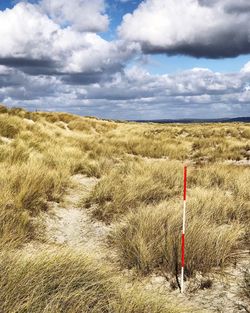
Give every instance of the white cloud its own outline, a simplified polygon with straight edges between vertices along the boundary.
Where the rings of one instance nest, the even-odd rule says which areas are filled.
[[[104,14],[105,10],[105,0],[52,0],[41,0],[40,3],[41,6],[50,17],[57,23],[62,25],[69,24],[73,26],[73,28],[79,31],[88,31],[95,32],[104,31],[107,29],[109,22],[108,15]]]
[[[83,31],[83,29],[92,29],[92,22],[87,19],[83,13],[81,20],[85,23],[80,32],[72,26],[63,27],[54,20],[50,19],[39,6],[21,2],[12,9],[8,9],[4,11],[0,11],[0,36],[1,40],[0,59],[2,65],[6,65],[21,68],[25,71],[33,74],[41,74],[57,72],[77,73],[110,71],[120,69],[123,63],[133,52],[135,48],[133,44],[125,45],[121,42],[109,42],[103,39],[97,33]],[[89,14],[92,9],[99,15],[97,8],[99,3],[101,11],[102,5],[102,1],[94,1],[89,4],[85,1],[81,1],[81,4],[86,10],[85,14]],[[56,1],[47,2],[55,5],[59,3],[64,4],[66,9],[70,11],[70,5],[73,11],[80,14],[83,9],[77,10],[73,7],[80,1]],[[94,15],[93,18],[99,17]]]
[[[11,73],[11,69],[5,66],[1,65],[0,66],[0,75],[7,75]]]
[[[245,116],[250,114],[249,95],[250,76],[246,73],[224,74],[211,71],[207,69],[193,69],[170,75],[152,75],[140,67],[135,66],[119,73],[112,74],[108,80],[103,80],[98,83],[86,85],[76,85],[68,84],[59,78],[51,76],[38,76],[32,77],[17,70],[12,70],[8,75],[0,73],[0,100],[14,106],[25,106],[29,109],[56,110],[112,118],[125,118],[129,119],[141,118],[145,119],[160,118],[193,117]]]
[[[139,98],[143,97],[145,98],[152,97],[155,99],[158,97],[181,97],[200,96],[196,99],[204,99],[203,95],[217,95],[222,96],[226,94],[239,93],[243,90],[245,82],[249,80],[248,76],[237,74],[225,74],[217,73],[207,69],[197,68],[170,75],[151,75],[146,71],[139,67],[135,66],[129,69],[126,69],[124,73],[117,73],[111,82],[104,82],[101,87],[88,88],[90,97],[104,97],[115,99],[124,98],[122,99]]]
[[[245,73],[249,73],[248,72],[250,73],[250,61],[249,62],[245,64],[243,68],[242,67],[241,72]]]
[[[119,29],[120,36],[127,40],[139,42],[145,52],[153,53],[160,52],[172,54],[186,54],[200,57],[204,56],[214,58],[233,56],[250,52],[250,11],[243,10],[250,5],[245,1],[241,2],[241,12],[239,9],[240,2],[237,7],[231,0],[212,1],[208,0],[146,0],[140,4],[138,8],[131,14],[130,13],[124,16],[122,24]]]
[[[7,9],[4,11],[0,11],[0,34],[1,42],[0,57],[26,57],[30,55],[35,58],[40,58],[49,54],[51,46],[51,42],[59,29],[59,27],[45,15],[41,14],[35,6],[27,3],[19,3],[12,9]]]

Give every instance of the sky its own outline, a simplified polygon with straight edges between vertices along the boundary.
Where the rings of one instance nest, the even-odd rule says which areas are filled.
[[[213,118],[250,116],[250,0],[112,0],[28,0],[24,1],[0,0],[0,102],[12,107],[22,107],[28,110],[51,111],[61,111],[84,115],[115,119],[152,119]]]

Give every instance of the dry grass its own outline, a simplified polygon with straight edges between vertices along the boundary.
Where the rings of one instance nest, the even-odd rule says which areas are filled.
[[[129,213],[117,227],[111,236],[111,242],[115,244],[120,254],[120,259],[123,264],[129,268],[135,267],[145,274],[151,272],[155,269],[159,269],[167,274],[171,273],[176,276],[180,271],[181,231],[181,209],[176,207],[173,203],[164,202],[157,206],[140,207],[136,212]],[[237,223],[218,225],[198,216],[191,217],[188,215],[188,226],[186,234],[186,275],[191,276],[196,272],[207,273],[214,267],[229,265],[231,254],[237,246],[238,240],[242,234],[242,226]]]
[[[19,108],[10,109],[0,106],[0,245],[1,249],[0,308],[1,312],[118,312],[123,313],[160,312],[179,312],[157,296],[152,297],[138,287],[124,288],[124,283],[110,273],[109,269],[97,268],[95,264],[85,256],[57,248],[57,253],[32,255],[19,251],[21,246],[34,238],[36,224],[32,222],[43,211],[48,209],[48,201],[59,201],[73,174],[80,173],[101,178],[85,203],[93,206],[93,216],[108,223],[116,222],[116,227],[110,238],[111,250],[115,245],[123,267],[134,267],[144,274],[159,270],[174,276],[179,269],[182,192],[182,169],[184,161],[189,163],[188,178],[187,255],[187,276],[191,276],[197,272],[206,273],[231,263],[232,255],[237,255],[237,249],[247,247],[250,224],[250,175],[249,166],[238,166],[224,161],[250,160],[250,126],[246,124],[161,125],[130,123],[119,123],[61,113],[28,112]]]
[[[106,313],[172,313],[183,312],[180,307],[179,309],[168,303],[167,299],[153,293],[148,293],[137,287],[130,284],[111,274],[111,269],[102,267],[86,255],[69,250],[61,249],[61,251],[56,253],[55,251],[42,252],[34,255],[28,255],[20,253],[13,254],[9,253],[0,256],[0,269],[1,271],[0,284],[1,291],[0,296],[0,306],[2,312],[35,313],[46,312],[61,313]]]
[[[67,128],[62,128],[54,123],[59,121],[63,124],[67,122],[71,123],[76,117],[65,114],[52,114],[30,113],[20,109],[12,109],[0,115],[0,136],[9,139],[0,141],[0,173],[1,171],[0,184],[1,188],[0,193],[0,242],[17,245],[33,237],[33,234],[31,219],[47,208],[47,201],[57,201],[69,182],[69,178],[72,174],[81,173],[99,177],[113,165],[112,160],[107,159],[103,156],[89,155],[93,144],[93,138],[86,134],[83,135],[77,131],[71,131]],[[87,119],[83,119],[83,125],[86,125],[89,130],[96,125],[99,127],[98,122]],[[27,119],[27,117],[35,119],[35,121]],[[109,125],[109,122],[104,122],[105,125]],[[86,145],[90,146],[86,150]]]
[[[94,211],[95,216],[104,220],[109,221],[137,207],[141,204],[159,203],[162,200],[176,196],[181,192],[182,176],[181,177],[182,171],[181,164],[177,162],[171,162],[160,160],[151,162],[139,161],[128,161],[110,171],[109,175],[104,177],[95,188],[87,201],[88,204],[97,203],[98,205]]]
[[[182,210],[181,206],[182,182],[182,164],[176,161],[143,159],[126,162],[115,168],[98,183],[86,202],[90,205],[95,203],[94,216],[107,222],[118,221],[118,227],[111,237],[111,241],[118,249],[121,262],[126,267],[135,267],[145,274],[159,268],[167,273],[175,274],[179,272],[180,266],[180,254]],[[217,267],[223,267],[230,264],[232,254],[239,248],[247,244],[244,238],[247,234],[250,219],[249,190],[250,173],[248,168],[233,165],[213,164],[200,167],[189,166],[191,178],[188,182],[188,211],[187,220],[188,224],[187,233],[186,274],[190,276],[197,272],[206,273]]]

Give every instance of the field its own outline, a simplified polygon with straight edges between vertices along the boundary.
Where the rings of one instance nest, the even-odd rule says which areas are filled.
[[[250,124],[239,123],[221,124],[159,124],[110,121],[61,113],[28,112],[22,109],[10,109],[0,106],[0,115],[0,313],[60,313],[106,313],[149,313],[204,312],[250,312],[249,232],[250,226]],[[188,165],[185,295],[181,295],[179,289],[182,213],[183,163]]]

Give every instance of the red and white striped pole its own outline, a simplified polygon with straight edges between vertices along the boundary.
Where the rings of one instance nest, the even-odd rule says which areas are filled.
[[[186,198],[187,180],[187,166],[184,166],[184,170],[183,189],[183,224],[182,231],[181,256],[181,293],[185,292],[184,291],[184,274],[185,256],[185,231],[186,213]]]

